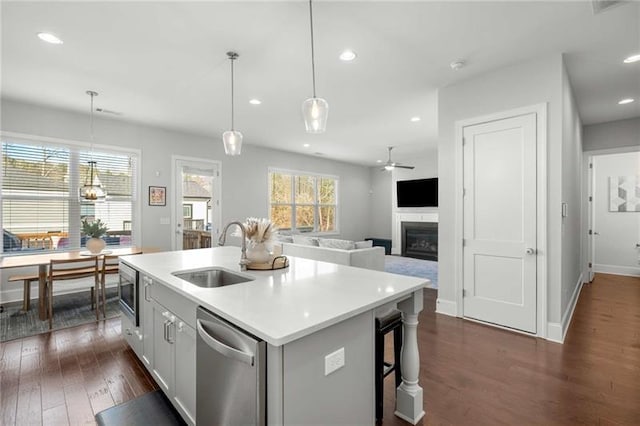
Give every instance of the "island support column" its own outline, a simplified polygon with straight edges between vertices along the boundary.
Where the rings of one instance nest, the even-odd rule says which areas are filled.
[[[401,355],[401,370],[402,382],[396,391],[396,408],[395,415],[415,425],[424,415],[423,404],[423,390],[418,384],[420,367],[417,337],[418,315],[423,308],[423,290],[421,289],[412,294],[410,298],[398,303],[398,309],[402,311],[403,331],[403,343]]]

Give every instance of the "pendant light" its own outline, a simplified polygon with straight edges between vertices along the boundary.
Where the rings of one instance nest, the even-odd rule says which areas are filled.
[[[223,142],[226,155],[233,156],[240,155],[241,153],[243,135],[234,129],[234,61],[240,56],[235,52],[231,51],[226,53],[231,63],[231,130],[225,131],[223,134]]]
[[[325,100],[316,96],[315,68],[314,51],[313,23],[312,0],[309,0],[310,23],[311,45],[311,61],[312,71],[313,93],[313,97],[306,100],[302,106],[302,111],[307,133],[321,133],[325,132],[329,106]]]
[[[102,186],[97,173],[97,162],[93,160],[93,141],[94,137],[93,126],[94,98],[99,93],[92,91],[85,91],[91,97],[90,110],[90,161],[88,161],[89,168],[89,172],[83,186],[79,188],[79,198],[80,202],[85,203],[103,202],[106,198],[106,191]]]

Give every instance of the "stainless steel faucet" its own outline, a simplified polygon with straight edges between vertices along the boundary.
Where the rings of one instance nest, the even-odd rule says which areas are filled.
[[[239,263],[241,271],[247,271],[247,265],[251,262],[247,259],[246,252],[246,230],[244,226],[241,222],[237,221],[233,221],[226,224],[219,238],[218,243],[219,246],[224,246],[226,240],[226,236],[228,229],[231,225],[237,225],[240,229],[242,234],[241,253],[241,258]]]

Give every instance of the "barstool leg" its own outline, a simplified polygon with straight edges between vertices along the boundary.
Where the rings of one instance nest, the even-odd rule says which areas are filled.
[[[403,341],[402,330],[402,323],[394,329],[394,365],[395,385],[396,389],[402,383],[401,372],[401,350]]]
[[[384,368],[384,335],[379,331],[380,325],[378,320],[376,318],[375,347],[375,359],[374,363],[375,375],[375,416],[378,423],[382,421],[383,405],[383,390]]]

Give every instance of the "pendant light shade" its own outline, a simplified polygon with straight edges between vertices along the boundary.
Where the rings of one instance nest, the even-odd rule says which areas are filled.
[[[327,101],[316,96],[315,67],[314,48],[312,0],[309,0],[310,24],[312,78],[313,86],[313,97],[308,99],[303,103],[302,108],[303,117],[307,133],[321,133],[325,132],[328,115],[328,111],[329,107]]]
[[[106,197],[106,192],[102,186],[102,185],[97,174],[96,165],[97,167],[97,161],[89,161],[89,171],[88,178],[84,185],[80,189],[80,200],[83,202],[96,202],[105,201]]]
[[[328,114],[328,104],[325,99],[313,97],[306,100],[303,104],[302,109],[307,134],[308,133],[323,133],[326,129],[326,125]]]
[[[88,161],[89,168],[85,182],[79,189],[79,201],[82,203],[104,202],[107,194],[100,181],[97,170],[97,162],[93,160],[93,141],[94,137],[93,132],[93,124],[94,98],[99,93],[92,91],[85,92],[90,96],[91,100],[90,105],[90,161]]]
[[[231,130],[225,131],[223,134],[223,142],[226,155],[233,156],[240,155],[241,153],[243,136],[242,133],[234,129],[234,61],[240,56],[235,52],[226,52],[231,64]]]
[[[243,137],[241,132],[233,130],[223,132],[223,142],[226,156],[227,155],[233,156],[241,154],[242,142]]]

